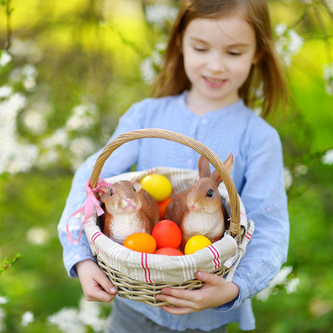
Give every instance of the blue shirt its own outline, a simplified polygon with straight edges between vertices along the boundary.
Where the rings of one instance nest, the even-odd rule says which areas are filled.
[[[246,255],[242,258],[232,280],[241,288],[237,300],[216,308],[181,316],[173,315],[162,310],[142,303],[120,298],[118,299],[159,324],[175,330],[193,329],[197,328],[206,331],[213,329],[231,322],[238,322],[240,329],[249,330],[256,328],[250,299],[267,286],[286,260],[288,248],[289,228],[287,201],[283,177],[283,160],[281,143],[277,131],[251,110],[240,100],[234,104],[200,116],[195,115],[186,105],[186,92],[181,95],[154,99],[146,99],[133,105],[121,118],[111,140],[123,132],[145,128],[158,128],[170,130],[184,134],[201,142],[211,149],[224,161],[231,151],[234,161],[231,176],[245,207],[248,219],[252,219],[255,224],[255,231],[247,247]],[[105,178],[126,172],[136,163],[136,170],[144,170],[159,166],[197,169],[199,154],[190,148],[174,142],[162,139],[145,138],[126,143],[115,151],[106,162],[100,176]],[[61,242],[64,249],[63,253],[65,266],[71,278],[78,276],[74,265],[80,261],[93,258],[85,234],[78,245],[74,245],[69,242],[65,228],[68,217],[82,205],[86,197],[84,186],[92,171],[95,162],[101,150],[86,160],[75,174],[69,196],[58,228]],[[77,240],[81,221],[72,219],[70,223],[71,234]]]

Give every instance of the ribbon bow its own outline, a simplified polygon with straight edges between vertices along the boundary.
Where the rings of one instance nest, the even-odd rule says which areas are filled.
[[[92,190],[89,185],[90,183],[90,178],[86,181],[85,190],[87,194],[87,198],[84,203],[83,206],[70,215],[67,221],[66,227],[66,231],[68,236],[69,241],[73,244],[78,244],[80,240],[83,226],[87,221],[93,214],[94,206],[98,216],[103,215],[104,211],[101,207],[94,193],[101,191],[99,190],[104,186],[110,187],[112,185],[106,182],[101,178],[99,178],[97,186]],[[69,228],[69,220],[75,215],[84,211],[84,219],[80,226],[80,230],[78,239],[76,242],[72,237]]]

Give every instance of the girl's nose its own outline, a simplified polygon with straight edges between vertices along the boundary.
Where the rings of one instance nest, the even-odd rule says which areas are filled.
[[[213,72],[221,72],[225,71],[225,66],[223,57],[220,55],[215,55],[211,57],[207,63],[207,68]]]

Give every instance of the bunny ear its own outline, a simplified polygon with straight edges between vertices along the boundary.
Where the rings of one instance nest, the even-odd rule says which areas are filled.
[[[105,202],[110,196],[110,188],[105,186],[100,188],[100,192],[99,197],[100,195],[100,199],[104,204]]]
[[[220,175],[218,171],[216,170],[215,169],[211,176],[211,178],[215,183],[217,187],[223,180]]]
[[[210,169],[209,163],[208,159],[201,155],[199,159],[198,164],[199,178],[210,177],[211,174]]]
[[[142,188],[142,184],[137,178],[133,178],[131,181],[131,184],[132,182],[134,189],[135,187],[136,192],[139,192]]]
[[[228,157],[223,163],[229,173],[230,174],[232,170],[233,166],[233,156],[231,152]],[[217,170],[214,170],[211,177],[212,179],[216,184],[218,186],[223,180]]]
[[[233,156],[231,152],[228,157],[223,163],[229,173],[230,174],[233,168]]]

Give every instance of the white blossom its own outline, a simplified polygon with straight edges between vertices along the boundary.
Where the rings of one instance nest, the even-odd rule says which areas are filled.
[[[51,316],[48,317],[48,321],[50,324],[57,325],[59,329],[63,332],[68,333],[66,332],[84,333],[85,331],[85,327],[83,323],[79,320],[78,315],[78,310],[73,308],[64,308],[59,311]]]
[[[88,302],[83,297],[80,301],[79,308],[78,310],[74,308],[66,308],[62,309],[48,318],[49,323],[52,324],[57,325],[61,331],[65,332],[69,332],[82,333],[86,331],[86,327],[89,326],[96,332],[100,332],[105,328],[106,319],[100,318],[100,303],[96,302]]]
[[[38,74],[38,72],[35,66],[31,64],[27,64],[21,68],[16,68],[10,73],[9,77],[9,81],[13,83],[17,83],[22,81],[22,83],[24,87],[27,91],[30,91],[34,89],[36,85],[36,78]]]
[[[88,325],[92,327],[95,332],[99,332],[103,330],[105,326],[106,320],[104,319],[99,318],[100,314],[100,304],[96,302],[88,302],[86,299],[82,298],[80,302],[80,310],[78,314],[78,318],[86,325]]]
[[[50,236],[49,232],[46,228],[40,227],[31,227],[27,233],[27,238],[30,243],[36,245],[42,245],[46,243],[49,240]]]
[[[162,4],[153,4],[155,5],[147,6],[146,17],[148,22],[162,26],[168,21],[172,21],[176,18],[178,13],[178,9]]]
[[[95,151],[95,146],[92,140],[86,137],[80,137],[71,141],[68,148],[71,153],[72,153],[71,158],[72,169],[75,170],[83,163],[86,157]]]
[[[3,50],[2,51],[0,55],[0,67],[4,67],[5,66],[9,63],[11,62],[12,58],[11,56],[7,51]]]
[[[27,129],[28,129],[33,133],[37,135],[44,133],[47,128],[47,122],[44,115],[39,112],[35,110],[30,110],[24,114],[23,118],[23,122]]]
[[[38,156],[38,148],[34,145],[24,142],[19,142],[16,125],[16,121],[18,113],[26,104],[26,99],[23,95],[16,93],[11,95],[6,99],[0,103],[0,134],[1,132],[0,141],[0,174],[7,172],[14,174],[21,172],[25,172],[29,171],[36,161]]]
[[[147,58],[143,60],[140,66],[141,75],[143,79],[147,84],[152,84],[155,79],[157,75],[158,69],[159,68],[161,68],[163,60],[162,54],[166,47],[166,43],[160,43],[156,45],[152,53],[151,57],[147,57]]]
[[[49,137],[43,140],[42,142],[42,146],[47,149],[53,148],[53,147],[57,146],[62,147],[66,147],[68,144],[68,134],[66,130],[62,128],[59,128]]]
[[[24,78],[23,82],[23,86],[24,86],[26,90],[30,91],[34,89],[36,85],[37,70],[34,65],[28,64],[22,68],[22,73]]]
[[[8,299],[6,297],[2,296],[0,296],[0,305],[3,304],[4,304],[8,303]]]
[[[37,147],[31,144],[21,143],[5,138],[4,140],[0,139],[0,174],[7,172],[11,174],[16,174],[20,172],[28,172],[37,160],[39,152]]]
[[[97,109],[95,105],[91,104],[87,104],[89,105],[81,105],[77,106],[72,110],[71,115],[67,121],[66,124],[66,129],[71,131],[76,130],[82,131],[85,130],[90,129],[92,125],[96,123],[98,119]]]
[[[333,149],[331,149],[326,152],[326,153],[322,158],[322,162],[323,164],[332,165],[333,163]]]
[[[21,39],[13,37],[10,49],[11,54],[22,58],[26,58],[28,62],[35,62],[33,63],[40,61],[42,57],[42,53],[35,41],[31,40],[23,41]]]
[[[299,280],[298,278],[294,278],[288,281],[287,282],[285,287],[286,289],[287,294],[290,294],[296,292],[298,286],[300,281]]]
[[[324,67],[324,76],[326,92],[330,95],[333,95],[333,63],[332,63],[329,65],[325,64]]]
[[[300,49],[301,49],[304,42],[303,38],[296,33],[293,29],[288,28],[285,23],[281,23],[275,27],[275,32],[277,36],[276,44],[275,44],[277,52],[278,52],[287,66],[291,65],[292,57],[299,53]]]
[[[11,87],[7,85],[5,85],[0,87],[0,98],[7,98],[11,95],[13,91]]]
[[[308,170],[307,166],[301,164],[297,164],[294,169],[294,174],[297,176],[301,176],[307,174]]]
[[[285,188],[288,189],[289,189],[293,182],[292,174],[291,174],[290,170],[286,167],[284,167],[283,170],[284,179],[285,183]]]
[[[156,71],[154,67],[152,58],[148,57],[149,58],[144,59],[140,65],[140,67],[141,75],[143,79],[147,84],[151,84],[155,79],[157,75]]]
[[[22,316],[21,325],[25,327],[29,324],[33,322],[34,320],[34,316],[33,312],[29,311],[25,312]]]
[[[46,168],[56,163],[59,159],[59,152],[54,148],[56,147],[52,147],[41,153],[39,157],[38,164],[38,166],[42,168]]]
[[[291,273],[294,267],[288,266],[282,268],[278,274],[270,283],[268,287],[257,294],[256,297],[258,300],[265,301],[269,298],[270,295],[275,295],[278,291],[277,285],[278,286],[284,286],[288,294],[295,292],[299,283],[299,279],[297,278],[291,278],[293,279],[288,278]]]

